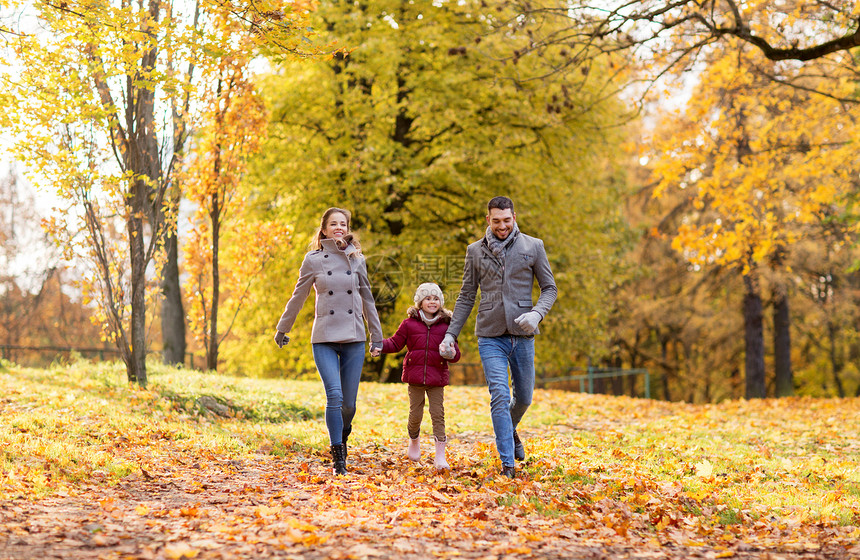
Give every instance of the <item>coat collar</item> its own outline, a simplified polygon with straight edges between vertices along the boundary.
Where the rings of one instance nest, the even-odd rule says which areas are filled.
[[[348,257],[357,251],[353,244],[348,244],[346,248],[342,252],[337,246],[335,240],[326,238],[320,240],[320,245],[324,251],[331,252],[342,253]]]

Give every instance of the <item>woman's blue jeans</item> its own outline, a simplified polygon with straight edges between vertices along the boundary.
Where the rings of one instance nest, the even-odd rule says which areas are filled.
[[[325,389],[326,397],[325,421],[329,434],[331,446],[343,443],[343,437],[351,432],[352,421],[356,411],[356,399],[365,356],[365,342],[355,342],[353,343],[312,343],[314,360]]]
[[[532,401],[535,381],[534,352],[534,336],[524,336],[504,335],[496,337],[478,337],[478,346],[484,372],[490,395],[491,416],[499,455],[503,466],[515,466],[513,433]],[[509,367],[513,398],[509,385]]]

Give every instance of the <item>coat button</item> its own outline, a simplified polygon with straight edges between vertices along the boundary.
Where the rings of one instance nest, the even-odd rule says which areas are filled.
[[[349,309],[348,312],[348,314],[352,314],[353,312],[353,310]]]
[[[334,314],[334,310],[330,310],[329,314],[330,312],[330,314]]]
[[[332,271],[328,271],[327,273],[328,275],[332,275]]]
[[[347,276],[348,275],[351,275],[352,271],[351,273],[351,270],[350,270],[346,271]]]
[[[328,293],[329,295],[333,295],[334,292],[330,290]]]
[[[352,290],[350,289],[351,290],[347,290],[348,295],[349,294],[352,294]]]

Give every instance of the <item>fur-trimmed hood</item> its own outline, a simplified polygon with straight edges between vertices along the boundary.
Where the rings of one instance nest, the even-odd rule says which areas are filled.
[[[443,307],[439,311],[442,315],[440,320],[449,324],[454,312]],[[421,320],[421,317],[419,313],[420,309],[416,306],[410,306],[407,310],[407,317],[416,319]]]

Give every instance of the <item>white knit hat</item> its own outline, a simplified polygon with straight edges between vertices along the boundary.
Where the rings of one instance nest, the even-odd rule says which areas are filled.
[[[419,284],[413,299],[416,305],[420,305],[424,298],[433,295],[437,296],[440,301],[440,306],[444,306],[444,297],[442,291],[438,285],[431,282]]]

